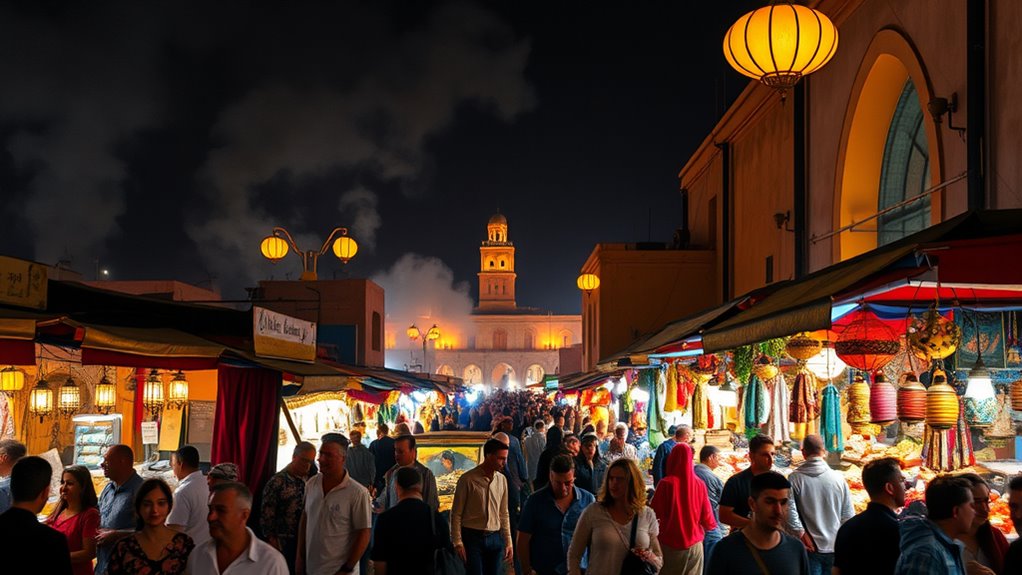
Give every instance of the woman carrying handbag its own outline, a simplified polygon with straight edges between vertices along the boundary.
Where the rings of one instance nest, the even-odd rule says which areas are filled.
[[[662,566],[663,557],[657,538],[659,530],[656,515],[646,504],[646,496],[641,473],[633,460],[623,458],[615,461],[610,465],[596,504],[591,505],[581,514],[568,550],[568,575],[582,575],[582,557],[588,549],[588,566],[585,571],[585,575],[656,575]]]

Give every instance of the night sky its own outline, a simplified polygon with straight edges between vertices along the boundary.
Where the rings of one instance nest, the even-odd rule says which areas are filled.
[[[259,256],[259,242],[275,224],[290,229],[303,249],[318,248],[334,225],[347,225],[362,248],[345,271],[331,255],[320,261],[320,277],[375,277],[388,287],[388,311],[397,285],[430,284],[474,297],[479,245],[491,213],[505,213],[517,251],[518,303],[565,313],[579,313],[575,275],[596,242],[669,241],[680,220],[677,172],[746,82],[728,68],[720,50],[723,34],[737,17],[763,1],[619,3],[545,2],[422,3],[418,2],[256,3],[206,2],[0,3],[0,184],[3,254],[51,263],[64,259],[91,280],[99,267],[109,269],[111,279],[176,279],[221,290],[225,298],[241,298],[258,279],[297,279],[301,263],[294,255],[273,266]]]

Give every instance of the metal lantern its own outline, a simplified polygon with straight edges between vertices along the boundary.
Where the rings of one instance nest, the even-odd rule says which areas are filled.
[[[174,375],[169,385],[167,400],[167,404],[181,409],[187,402],[189,389],[188,383],[183,371],[179,370]]]
[[[102,413],[107,414],[115,407],[116,401],[116,386],[104,375],[96,385],[94,391],[94,405],[96,409]]]
[[[853,319],[842,332],[834,347],[837,355],[848,365],[869,373],[874,373],[891,361],[901,348],[899,336],[866,308],[856,311]]]
[[[946,374],[941,370],[935,370],[933,377],[933,382],[927,391],[926,410],[926,423],[932,428],[938,430],[949,429],[957,424],[960,408],[958,398],[954,388],[947,383]]]
[[[786,353],[794,359],[802,361],[807,361],[821,352],[823,348],[823,342],[813,337],[805,331],[789,338],[786,343],[785,348]]]
[[[11,394],[15,392],[20,391],[24,388],[25,375],[23,371],[13,366],[9,366],[0,370],[0,392]]]
[[[152,369],[144,384],[143,393],[143,406],[155,417],[162,409],[164,405],[164,392],[163,383],[159,373],[156,369]]]
[[[44,378],[40,377],[30,394],[29,403],[29,410],[31,414],[39,417],[40,422],[47,416],[51,415],[54,407],[53,396],[53,392],[49,387],[47,382]]]
[[[838,30],[828,17],[821,12],[788,1],[770,5],[748,13],[738,19],[726,33],[722,49],[729,64],[740,73],[783,92],[796,84],[802,76],[815,72],[827,63],[836,52],[838,41]]]
[[[77,413],[81,406],[81,393],[80,388],[73,378],[69,376],[63,385],[58,389],[56,410],[62,415],[67,416]]]
[[[870,408],[871,422],[875,424],[885,426],[893,422],[897,417],[897,392],[892,384],[886,381],[883,375],[879,373],[875,375],[873,384],[870,389],[870,397],[869,402]]]
[[[961,330],[957,323],[942,316],[934,305],[921,317],[914,318],[908,327],[907,341],[914,354],[924,360],[934,360],[946,358],[956,351],[961,339]]]
[[[274,235],[270,235],[263,239],[260,246],[261,253],[265,258],[275,262],[284,258],[289,253],[289,247],[287,243],[284,239]]]
[[[335,255],[341,262],[345,264],[356,255],[358,248],[357,242],[352,238],[346,235],[343,235],[334,241],[332,248]]]
[[[913,423],[925,420],[926,416],[926,406],[927,390],[919,381],[915,373],[908,373],[904,375],[904,380],[897,392],[897,415],[899,420],[906,423]]]

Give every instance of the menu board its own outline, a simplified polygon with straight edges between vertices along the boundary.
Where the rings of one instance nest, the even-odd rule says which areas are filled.
[[[215,402],[211,401],[190,401],[188,405],[188,414],[187,443],[191,445],[202,444],[212,444],[213,423],[215,411]]]

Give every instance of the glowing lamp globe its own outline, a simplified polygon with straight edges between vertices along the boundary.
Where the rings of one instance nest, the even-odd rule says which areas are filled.
[[[406,331],[407,336],[412,340],[417,340],[420,336],[420,332],[416,325],[412,324]]]
[[[153,368],[145,381],[143,391],[143,404],[147,411],[154,415],[154,416],[162,410],[164,403],[164,391],[162,379],[158,371]]]
[[[53,411],[54,406],[53,397],[53,392],[49,387],[45,379],[40,378],[36,385],[31,391],[29,401],[29,410],[32,415],[38,416],[41,422],[45,416],[50,415]]]
[[[105,375],[95,387],[94,394],[94,404],[95,408],[103,413],[108,413],[115,407],[116,401],[116,387]]]
[[[726,33],[723,44],[724,55],[730,65],[738,72],[782,92],[794,86],[800,78],[821,69],[835,54],[838,43],[838,30],[829,18],[821,12],[799,5],[794,5],[790,1],[775,4],[752,11],[739,18]]]
[[[841,375],[847,367],[845,363],[839,358],[833,348],[823,348],[820,352],[806,361],[806,367],[819,379],[825,381],[829,381]]]
[[[0,392],[11,393],[21,391],[24,387],[25,376],[24,372],[12,366],[0,370]]]
[[[167,397],[167,403],[178,408],[182,408],[187,403],[188,399],[189,388],[187,380],[183,372],[179,370],[175,374],[170,382]]]
[[[577,278],[577,285],[579,289],[588,293],[598,288],[600,284],[599,278],[595,274],[588,273],[582,274]]]
[[[334,241],[332,248],[335,255],[342,263],[346,263],[355,256],[358,250],[358,244],[354,239],[346,235],[343,235]]]
[[[862,309],[852,315],[852,320],[842,332],[835,345],[835,352],[847,365],[869,373],[874,373],[891,361],[901,348],[899,335],[868,310]]]
[[[972,427],[988,427],[992,425],[997,415],[999,405],[996,398],[989,370],[985,366],[980,358],[969,372],[967,386],[964,396],[964,403],[966,421]]]
[[[267,259],[274,262],[281,260],[288,254],[289,248],[285,240],[274,235],[270,235],[263,239],[260,245],[260,249],[263,256]]]
[[[77,412],[81,405],[81,396],[80,389],[73,378],[69,377],[66,381],[58,390],[57,411],[62,415],[69,416]]]
[[[439,328],[437,324],[433,324],[433,325],[428,331],[426,335],[426,340],[432,341],[440,338],[441,333]]]

